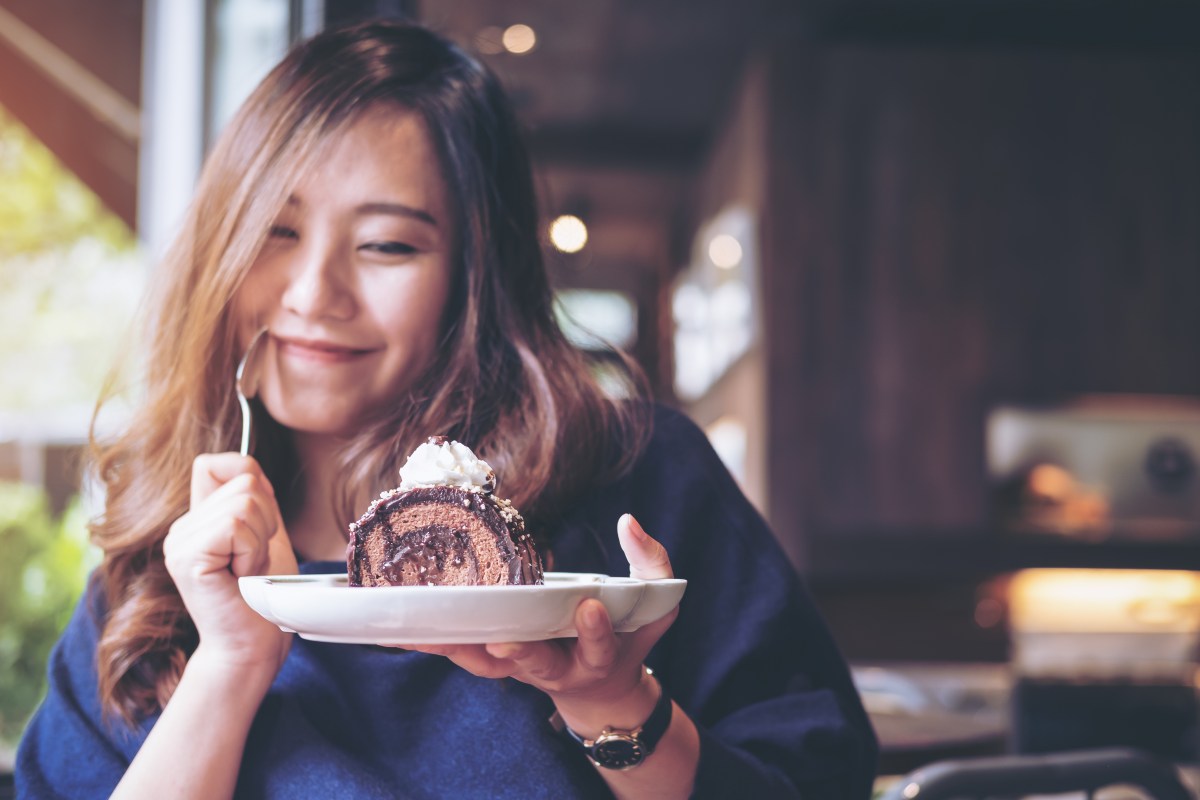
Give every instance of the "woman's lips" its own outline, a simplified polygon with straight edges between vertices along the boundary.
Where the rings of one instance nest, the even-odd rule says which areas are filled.
[[[281,355],[315,362],[331,364],[351,362],[370,354],[375,351],[368,348],[357,348],[320,340],[280,337],[276,336],[275,341]]]

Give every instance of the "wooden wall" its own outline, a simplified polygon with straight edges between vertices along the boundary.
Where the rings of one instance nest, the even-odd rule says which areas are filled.
[[[1192,53],[1160,54],[1122,51],[791,44],[773,51],[769,68],[768,187],[763,239],[767,306],[770,519],[808,572],[832,566],[809,562],[810,543],[823,537],[910,535],[915,530],[986,536],[987,496],[984,475],[984,414],[996,403],[1046,400],[1086,392],[1200,393],[1200,57]]]

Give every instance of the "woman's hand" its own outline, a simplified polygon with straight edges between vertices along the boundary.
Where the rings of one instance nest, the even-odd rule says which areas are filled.
[[[627,716],[631,727],[641,723],[654,705],[657,691],[644,679],[643,662],[647,653],[673,622],[679,609],[631,633],[615,635],[605,606],[597,599],[581,601],[574,615],[579,638],[536,642],[477,645],[413,645],[408,648],[443,655],[474,674],[490,678],[511,677],[541,689],[552,698],[566,722],[582,734],[607,724],[620,725]],[[630,565],[630,576],[644,580],[674,577],[665,548],[646,533],[631,515],[626,514],[618,521],[618,538]]]
[[[163,545],[165,564],[198,631],[200,642],[194,658],[202,654],[205,666],[257,673],[269,684],[285,659],[292,638],[254,612],[244,601],[238,588],[237,577],[261,574],[294,574],[298,568],[271,485],[255,459],[235,453],[200,455],[193,463],[190,510],[172,525]]]

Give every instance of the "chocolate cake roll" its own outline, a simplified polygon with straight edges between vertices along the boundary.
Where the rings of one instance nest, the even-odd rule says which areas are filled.
[[[543,576],[542,562],[522,518],[510,502],[494,495],[495,477],[489,466],[461,444],[435,436],[416,450],[401,471],[401,487],[383,493],[357,522],[351,524],[346,555],[350,586],[542,584]]]

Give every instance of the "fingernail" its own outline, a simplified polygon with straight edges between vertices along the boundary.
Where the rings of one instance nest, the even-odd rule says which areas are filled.
[[[516,649],[511,643],[492,643],[485,646],[486,652],[494,658],[503,659],[509,659]]]
[[[600,628],[603,623],[603,617],[601,608],[595,606],[591,606],[585,610],[584,617],[584,621],[588,628],[595,629]]]
[[[622,518],[627,520],[627,527],[631,534],[639,541],[645,541],[648,536],[637,520],[630,514],[626,513]]]

